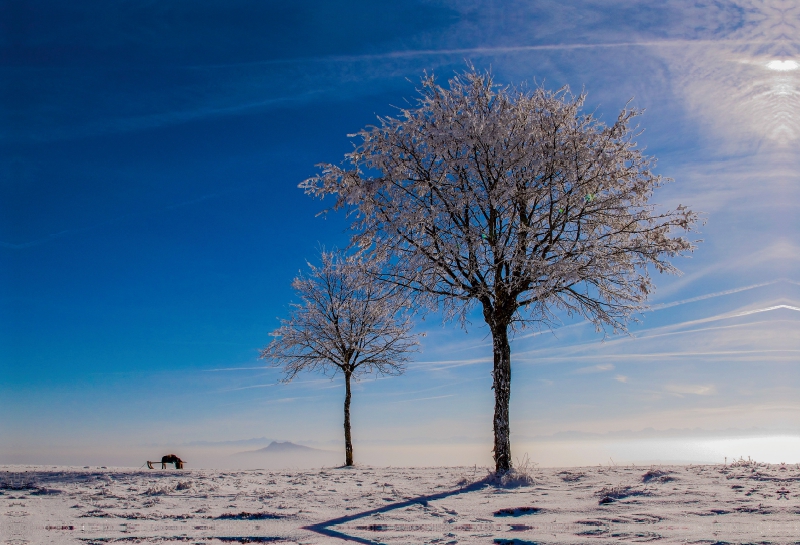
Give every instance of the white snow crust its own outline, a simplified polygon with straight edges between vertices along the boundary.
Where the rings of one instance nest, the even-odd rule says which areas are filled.
[[[530,470],[533,484],[511,488],[488,479],[486,467],[414,468],[332,468],[293,470],[153,470],[35,466],[0,466],[0,543],[26,544],[51,543],[190,543],[194,544],[253,543],[343,544],[348,543],[425,544],[562,544],[655,542],[660,544],[765,543],[797,543],[800,538],[800,466],[742,462],[732,465],[552,468]]]

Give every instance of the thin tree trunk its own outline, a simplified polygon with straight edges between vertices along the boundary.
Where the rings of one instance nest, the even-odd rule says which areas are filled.
[[[350,386],[351,372],[349,371],[344,372],[346,388],[346,394],[344,404],[344,424],[345,442],[346,466],[353,466],[353,451],[351,435],[350,418],[351,389]]]
[[[510,347],[508,337],[508,325],[496,325],[491,328],[493,340],[494,363],[493,376],[493,389],[495,393],[494,430],[494,457],[496,465],[496,472],[505,472],[511,468],[510,431],[509,412],[511,376]]]

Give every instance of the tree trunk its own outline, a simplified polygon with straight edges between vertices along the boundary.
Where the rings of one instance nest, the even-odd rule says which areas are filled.
[[[493,376],[493,389],[495,393],[494,432],[494,456],[496,467],[496,472],[505,472],[511,468],[510,431],[509,413],[511,374],[510,349],[507,324],[496,324],[491,328],[493,340],[494,363]]]
[[[346,466],[353,466],[353,450],[351,437],[350,418],[351,389],[350,386],[351,372],[346,370],[344,374],[345,378],[346,392],[344,404],[344,426],[345,442]]]

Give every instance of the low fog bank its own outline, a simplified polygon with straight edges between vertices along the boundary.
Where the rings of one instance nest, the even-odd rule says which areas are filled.
[[[646,464],[718,464],[748,457],[763,463],[800,463],[800,434],[787,433],[768,435],[702,435],[696,433],[688,436],[656,437],[623,437],[522,440],[512,441],[512,456],[517,464],[527,460],[541,467],[575,467],[580,466]],[[174,453],[186,461],[186,469],[266,469],[336,467],[344,464],[344,448],[327,445],[316,448],[291,443],[249,444],[231,442],[222,444],[213,443],[143,446],[109,444],[92,448],[85,446],[55,446],[27,451],[20,447],[0,446],[0,464],[130,467],[142,467],[148,459],[159,464],[162,455]],[[491,442],[436,444],[372,443],[364,441],[355,443],[355,464],[381,467],[492,466]]]

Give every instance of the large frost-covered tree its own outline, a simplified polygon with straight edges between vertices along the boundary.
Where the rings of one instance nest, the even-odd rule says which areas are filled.
[[[469,311],[478,304],[493,338],[494,454],[497,472],[511,469],[509,410],[511,375],[509,332],[526,325],[553,326],[558,312],[586,317],[600,330],[624,331],[629,320],[642,309],[653,287],[649,271],[678,273],[668,259],[694,249],[692,242],[674,233],[693,229],[698,216],[684,206],[659,211],[650,201],[654,190],[668,181],[650,172],[654,161],[635,146],[632,122],[639,112],[626,107],[610,126],[582,111],[585,95],[572,96],[567,89],[556,91],[495,86],[491,74],[471,70],[450,80],[448,89],[437,84],[432,76],[423,77],[419,103],[355,134],[361,139],[342,165],[323,164],[320,173],[299,185],[314,196],[336,195],[335,209],[345,208],[354,218],[354,243],[372,258],[389,264],[382,275],[384,281],[410,289],[424,307],[443,310],[446,319],[459,318],[464,326]]]
[[[412,322],[407,313],[407,303],[403,293],[387,284],[374,282],[375,271],[366,263],[355,257],[322,250],[321,265],[317,267],[309,263],[310,275],[297,275],[292,285],[301,302],[293,304],[289,319],[281,321],[281,326],[271,334],[276,338],[261,351],[261,357],[276,367],[282,367],[285,373],[284,382],[290,382],[300,371],[317,371],[333,375],[342,372],[345,381],[344,424],[346,466],[353,466],[353,451],[350,420],[351,379],[357,380],[366,374],[395,375],[402,373],[409,354],[418,344],[415,334],[411,334]]]

